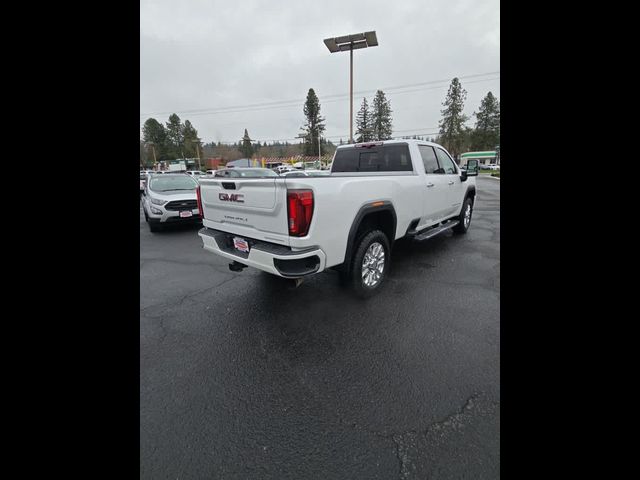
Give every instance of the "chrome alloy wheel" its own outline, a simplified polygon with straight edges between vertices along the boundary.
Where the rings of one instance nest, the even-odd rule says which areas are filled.
[[[364,257],[362,265],[362,282],[368,287],[375,287],[380,281],[385,265],[385,253],[384,248],[379,242],[374,242],[369,247]]]
[[[465,210],[464,217],[464,227],[467,228],[468,228],[470,223],[472,210],[471,208],[471,204],[469,203],[468,203]]]

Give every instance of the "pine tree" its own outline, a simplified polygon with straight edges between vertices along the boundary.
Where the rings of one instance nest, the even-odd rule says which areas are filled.
[[[238,149],[243,155],[243,158],[251,158],[253,154],[253,148],[251,140],[248,133],[247,129],[245,129],[243,137]]]
[[[356,118],[357,129],[356,134],[357,135],[356,142],[367,142],[373,140],[373,129],[370,109],[365,96]]]
[[[372,139],[377,141],[390,139],[392,135],[392,123],[390,103],[386,98],[384,92],[378,89],[373,101],[371,116],[372,132]]]
[[[194,128],[189,120],[186,120],[182,129],[182,133],[184,150],[186,156],[191,158],[192,157],[197,157],[197,147],[200,141],[197,130]]]
[[[176,158],[184,158],[184,138],[183,131],[184,127],[181,123],[179,116],[173,113],[169,118],[169,120],[166,124],[167,142],[168,152],[171,157]]]
[[[150,118],[145,121],[143,128],[143,139],[146,144],[149,144],[149,148],[151,149],[151,159],[153,159],[154,152],[157,161],[167,160],[166,152],[167,148],[167,133],[163,125],[153,118]]]
[[[302,127],[304,136],[304,144],[303,151],[304,155],[314,156],[318,154],[318,137],[321,136],[325,129],[324,118],[320,116],[320,105],[319,100],[313,89],[310,87],[303,110],[306,120],[306,124]]]
[[[473,114],[476,118],[473,147],[474,149],[483,150],[493,150],[500,142],[500,105],[498,99],[489,91],[486,96],[482,99],[478,112]]]
[[[439,141],[455,158],[460,154],[465,133],[464,130],[464,124],[469,118],[463,114],[464,102],[466,98],[466,92],[462,87],[458,78],[454,78],[451,83],[443,105],[445,108],[441,110],[442,118],[439,124],[440,132]]]

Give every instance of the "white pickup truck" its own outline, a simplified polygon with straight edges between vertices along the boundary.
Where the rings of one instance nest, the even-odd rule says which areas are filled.
[[[391,252],[394,241],[405,236],[422,241],[449,229],[463,234],[469,229],[476,192],[475,178],[478,172],[477,160],[469,161],[466,170],[461,170],[442,146],[434,143],[416,140],[393,140],[340,146],[336,151],[330,175],[298,177],[280,177],[266,171],[264,177],[221,178],[215,177],[199,177],[198,201],[203,227],[199,232],[205,249],[230,260],[230,269],[237,272],[249,266],[286,278],[299,279],[334,267],[351,284],[359,295],[367,297],[379,290],[389,270]]]

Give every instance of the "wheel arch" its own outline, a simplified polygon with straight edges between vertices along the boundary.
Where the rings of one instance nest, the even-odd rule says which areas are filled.
[[[384,232],[388,239],[391,248],[394,242],[397,225],[397,217],[395,209],[393,205],[390,201],[378,201],[366,204],[361,207],[356,214],[349,231],[343,266],[347,273],[350,268],[351,259],[356,246],[357,240],[361,237],[364,232],[372,230],[375,227]]]

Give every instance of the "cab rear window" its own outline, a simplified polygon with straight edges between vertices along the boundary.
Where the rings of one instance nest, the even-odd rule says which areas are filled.
[[[332,172],[380,172],[403,171],[413,171],[410,156],[409,149],[407,144],[393,144],[370,147],[350,147],[337,150],[333,163]]]

